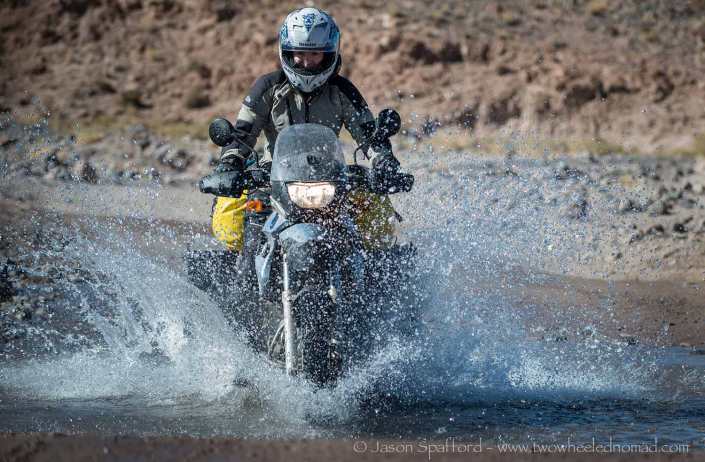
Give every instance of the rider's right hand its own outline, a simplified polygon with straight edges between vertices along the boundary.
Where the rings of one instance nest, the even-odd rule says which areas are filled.
[[[215,173],[234,172],[242,172],[245,168],[245,162],[235,142],[234,142],[226,146],[225,145],[220,153],[220,161],[215,169]]]
[[[217,173],[224,172],[237,171],[241,172],[245,170],[245,159],[240,151],[239,146],[242,142],[236,140],[228,145],[223,147],[221,151],[220,161],[215,171]]]
[[[236,171],[242,171],[243,169],[241,163],[237,161],[238,159],[227,158],[229,159],[222,159],[215,168],[214,173],[222,173]]]

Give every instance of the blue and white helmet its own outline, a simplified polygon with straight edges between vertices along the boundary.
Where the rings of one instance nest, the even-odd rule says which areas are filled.
[[[286,18],[280,30],[279,43],[279,50],[280,60],[284,71],[290,83],[302,92],[308,93],[323,85],[335,72],[339,54],[340,32],[334,20],[329,14],[315,8],[308,7],[291,12]],[[294,65],[293,51],[324,52],[324,58],[321,64],[314,70],[301,68]]]

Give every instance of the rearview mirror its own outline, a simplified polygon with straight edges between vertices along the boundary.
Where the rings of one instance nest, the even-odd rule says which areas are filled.
[[[393,109],[387,108],[380,112],[377,119],[377,134],[380,138],[387,139],[397,134],[401,126],[401,119],[399,113]]]
[[[222,147],[229,145],[234,139],[234,128],[228,120],[223,118],[216,118],[211,123],[209,127],[209,136],[213,143]]]

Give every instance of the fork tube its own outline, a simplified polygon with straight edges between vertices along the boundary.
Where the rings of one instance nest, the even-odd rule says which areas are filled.
[[[282,258],[283,274],[283,279],[284,289],[282,292],[282,298],[284,322],[285,352],[285,364],[287,375],[295,375],[295,359],[296,329],[290,297],[289,274],[287,258],[285,251]]]

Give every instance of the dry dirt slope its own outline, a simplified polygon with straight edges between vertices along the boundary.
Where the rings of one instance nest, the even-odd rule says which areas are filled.
[[[598,150],[705,152],[705,78],[705,1],[697,0],[609,2],[605,0],[450,1],[431,4],[410,0],[321,2],[316,3],[334,14],[343,31],[344,73],[352,78],[378,110],[383,105],[399,106],[406,116],[416,115],[411,124],[432,129],[437,124],[466,128],[476,138],[492,136],[505,129],[539,132],[550,140],[588,140],[582,145]],[[257,75],[276,68],[276,31],[283,17],[296,4],[271,0],[236,2],[221,0],[8,0],[0,5],[0,67],[0,109],[26,115],[37,110],[32,98],[37,95],[57,122],[102,128],[137,119],[165,129],[200,127],[214,114],[234,115],[241,97]]]

